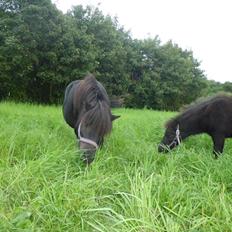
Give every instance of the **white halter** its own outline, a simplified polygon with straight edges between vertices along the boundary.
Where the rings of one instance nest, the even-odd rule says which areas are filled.
[[[178,123],[176,131],[176,135],[173,140],[168,146],[169,147],[171,147],[174,143],[176,146],[176,141],[177,139],[177,144],[180,145],[181,144],[181,140],[180,133],[179,125]]]
[[[89,144],[93,146],[97,149],[98,149],[99,145],[98,147],[97,143],[92,140],[85,138],[81,136],[81,121],[78,128],[78,137],[80,142],[83,142]]]
[[[176,133],[176,137],[178,144],[179,145],[180,145],[181,141],[180,133],[179,124],[177,126]]]

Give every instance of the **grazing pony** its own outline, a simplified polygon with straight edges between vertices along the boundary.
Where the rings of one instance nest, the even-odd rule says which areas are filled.
[[[166,152],[180,144],[182,140],[183,140],[189,136],[202,133],[206,133],[211,136],[214,144],[213,151],[216,159],[218,155],[223,152],[224,142],[226,138],[232,137],[232,96],[222,95],[218,95],[211,98],[207,99],[202,102],[196,104],[190,105],[187,109],[177,116],[166,123],[166,129],[165,134],[161,142],[158,147],[158,152]]]
[[[96,150],[103,144],[104,137],[111,132],[112,126],[112,121],[120,116],[112,115],[110,107],[110,102],[107,93],[105,89],[100,82],[97,81],[93,75],[89,74],[82,80],[77,80],[72,82],[66,87],[64,100],[63,107],[63,115],[65,120],[70,127],[74,128],[75,133],[79,141],[79,145],[80,149],[83,153],[82,157],[85,163],[90,164],[94,159]]]

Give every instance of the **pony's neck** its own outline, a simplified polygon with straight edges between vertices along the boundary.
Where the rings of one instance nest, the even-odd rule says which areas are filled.
[[[192,117],[188,118],[183,118],[179,120],[179,124],[180,130],[181,138],[184,139],[192,135],[198,134],[202,132],[201,128],[199,126],[199,121],[198,117]]]

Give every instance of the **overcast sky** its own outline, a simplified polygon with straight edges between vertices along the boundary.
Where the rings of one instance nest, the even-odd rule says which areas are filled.
[[[143,39],[144,38],[159,36],[163,43],[171,39],[181,47],[193,50],[194,57],[201,61],[201,67],[205,72],[207,78],[222,82],[228,81],[232,81],[232,0],[51,0],[56,4],[58,8],[64,12],[71,8],[71,6],[80,4],[85,6],[87,5],[98,6],[101,11],[106,15],[117,16],[119,22],[126,30],[130,30],[133,38]]]

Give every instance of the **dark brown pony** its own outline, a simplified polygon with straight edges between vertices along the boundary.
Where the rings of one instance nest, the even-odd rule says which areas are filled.
[[[110,107],[110,102],[106,91],[102,84],[96,80],[94,76],[90,74],[85,77],[84,80],[77,80],[72,82],[66,87],[64,100],[63,107],[63,112],[64,118],[70,127],[74,128],[75,133],[79,141],[80,150],[83,151],[83,159],[87,164],[91,163],[94,159],[96,150],[103,144],[104,137],[111,132],[112,126],[112,121],[120,116],[112,115]]]
[[[190,136],[202,133],[206,133],[211,136],[214,144],[213,150],[216,158],[219,154],[223,152],[224,142],[226,138],[232,137],[232,96],[222,95],[218,95],[211,98],[205,100],[199,103],[191,105],[184,111],[176,117],[172,119],[166,123],[166,129],[165,134],[158,148],[158,152],[163,152],[168,151],[172,149],[181,143],[181,141]]]

